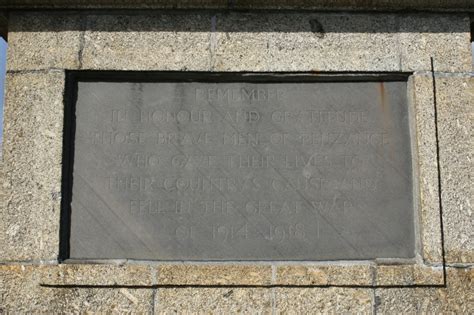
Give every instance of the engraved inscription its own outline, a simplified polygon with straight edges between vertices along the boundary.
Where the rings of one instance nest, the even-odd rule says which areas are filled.
[[[75,136],[71,210],[71,258],[122,258],[164,260],[316,260],[394,258],[405,258],[414,256],[414,232],[411,155],[406,82],[355,82],[257,83],[250,80],[244,83],[174,82],[139,83],[99,82],[79,82],[75,107]]]

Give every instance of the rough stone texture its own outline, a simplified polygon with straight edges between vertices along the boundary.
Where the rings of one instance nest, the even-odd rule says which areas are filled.
[[[442,263],[442,250],[439,208],[437,159],[436,146],[435,126],[432,81],[428,75],[419,76],[415,75],[411,79],[409,83],[412,89],[411,93],[409,92],[414,109],[414,136],[415,142],[414,149],[415,157],[418,161],[415,171],[415,177],[418,181],[417,189],[419,197],[418,200],[419,209],[418,213],[419,217],[419,230],[421,245],[420,243],[423,260],[428,263]]]
[[[161,14],[117,16],[89,15],[87,19],[87,30],[85,34],[83,54],[82,60],[84,69],[109,69],[132,70],[177,70],[188,71],[209,69],[210,59],[210,43],[209,39],[211,27],[211,18],[210,13],[201,13],[199,14]]]
[[[446,257],[447,263],[474,263],[474,215],[473,211],[474,199],[474,187],[473,180],[474,170],[473,166],[474,156],[474,77],[470,76],[462,77],[436,77],[438,112],[438,122],[441,166],[443,212]]]
[[[474,309],[474,296],[473,292],[474,286],[474,268],[448,269],[447,288],[404,288],[382,289],[376,289],[376,308],[377,314],[424,314],[428,313],[433,314],[449,313],[464,314],[472,313]]]
[[[181,313],[188,314],[199,312],[225,314],[245,313],[248,314],[271,314],[272,308],[272,297],[270,289],[260,288],[167,288],[157,290],[155,300],[155,311],[159,314]]]
[[[442,266],[438,267],[434,267],[419,265],[380,265],[376,268],[374,285],[379,286],[398,286],[405,285],[403,286],[422,285],[443,285],[444,283]]]
[[[99,285],[140,286],[152,286],[152,267],[144,265],[127,265],[119,266],[88,264],[63,264],[44,268],[46,270],[41,273],[41,284],[58,285]]]
[[[264,8],[269,9],[291,8],[302,9],[327,9],[380,10],[421,9],[444,9],[449,10],[458,9],[474,9],[471,0],[382,0],[359,0],[356,2],[349,0],[269,0],[241,0],[237,1],[217,0],[175,0],[171,1],[161,0],[91,0],[87,1],[65,0],[50,0],[46,1],[32,0],[16,0],[14,1],[0,0],[0,8],[24,8],[28,9],[35,8],[213,8],[246,9],[260,9]]]
[[[50,272],[50,266],[18,265],[2,265],[0,269],[0,312],[9,314],[18,313],[85,313],[89,312],[116,313],[149,313],[152,309],[152,290],[148,289],[112,288],[54,288],[41,286],[41,279],[44,273]]]
[[[9,18],[8,49],[8,59],[7,66],[8,70],[32,70],[56,68],[77,69],[80,64],[79,59],[81,28],[81,16],[68,14],[10,14]]]
[[[440,158],[442,185],[444,236],[447,263],[474,263],[474,216],[472,208],[473,201],[472,168],[472,163],[474,152],[474,144],[472,140],[473,129],[474,99],[474,79],[469,76],[453,76],[437,75],[436,80]],[[421,230],[423,249],[423,258],[429,263],[438,263],[442,262],[441,255],[439,220],[439,206],[437,182],[436,141],[434,132],[433,83],[431,75],[414,75],[414,96],[416,109],[419,177],[421,213]]]
[[[413,270],[413,279],[415,285],[444,285],[443,267],[441,266],[434,267],[414,265]]]
[[[352,16],[333,14],[329,15],[315,14],[273,14],[261,15],[253,14],[230,14],[217,16],[215,40],[215,50],[212,69],[219,71],[375,71],[397,71],[399,67],[399,57],[396,28],[396,18],[391,15],[376,16],[372,15],[356,15]]]
[[[277,266],[275,283],[282,285],[365,285],[373,285],[373,266],[368,264],[365,265],[339,265],[335,266],[321,265],[295,265]]]
[[[275,301],[274,302],[275,314],[299,314],[311,312],[340,314],[343,313],[353,313],[368,314],[372,313],[373,289],[336,288],[274,288]]]
[[[4,187],[6,191],[5,206],[1,210],[0,249],[0,261],[24,260],[48,260],[57,258],[59,246],[59,218],[60,214],[63,112],[63,99],[64,75],[63,71],[7,74],[3,152],[4,156]]]
[[[10,265],[1,265],[0,270],[0,309],[5,312],[102,312],[106,311],[125,312],[150,312],[152,297],[155,293],[154,308],[158,313],[181,312],[193,313],[199,311],[227,313],[231,312],[262,313],[270,313],[305,312],[317,310],[324,313],[345,312],[371,313],[375,304],[378,313],[402,313],[445,312],[468,313],[474,309],[474,299],[472,293],[474,274],[474,268],[448,268],[448,288],[405,288],[375,289],[376,296],[374,300],[372,289],[336,288],[168,288],[158,288],[154,294],[152,289],[109,288],[54,288],[42,286],[42,279],[48,278],[52,270],[57,270],[58,266]]]
[[[376,15],[315,14],[305,13],[270,13],[266,14],[250,13],[211,13],[206,11],[198,13],[185,13],[114,16],[88,15],[82,60],[84,69],[157,70],[242,71],[406,71],[430,69],[430,56],[435,55],[437,71],[469,71],[471,67],[469,17],[462,15],[428,15],[424,16]]]
[[[410,265],[406,266],[401,265],[399,266],[392,266],[378,266],[377,268],[376,279],[375,284],[379,286],[390,285],[412,285],[414,282],[413,266]]]
[[[373,264],[359,265],[348,265],[323,266],[319,265],[295,265],[277,266],[276,273],[275,284],[282,285],[314,285],[319,286],[336,285],[373,286],[428,285],[443,285],[443,272],[442,267],[432,267],[420,265],[377,265]]]
[[[162,265],[157,268],[157,284],[163,285],[167,285],[171,284],[176,285],[234,285],[267,285],[271,283],[272,275],[271,266],[245,265],[221,265]]]
[[[435,61],[435,71],[471,71],[472,67],[472,59],[470,45],[469,16],[465,15],[453,16],[431,15],[426,16],[412,15],[404,15],[399,17],[399,44],[401,56],[401,71],[431,70],[431,64],[430,57],[433,57]]]

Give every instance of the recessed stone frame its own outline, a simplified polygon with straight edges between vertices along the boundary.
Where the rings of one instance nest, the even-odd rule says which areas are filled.
[[[92,270],[94,264],[104,264],[118,271],[116,285],[135,286],[263,286],[311,286],[386,287],[445,286],[445,272],[438,190],[437,140],[434,134],[435,126],[434,85],[430,74],[413,76],[409,73],[330,73],[318,74],[320,78],[338,76],[347,77],[356,76],[365,78],[403,76],[407,78],[413,164],[416,247],[416,257],[411,260],[394,260],[302,262],[296,261],[254,262],[249,261],[229,262],[138,261],[128,260],[80,260],[68,259],[69,255],[68,241],[69,235],[69,211],[68,207],[70,187],[69,181],[71,145],[70,147],[71,132],[74,124],[71,110],[75,97],[76,82],[82,80],[108,79],[114,81],[129,80],[135,76],[142,79],[144,74],[152,77],[160,72],[138,72],[68,71],[66,75],[64,130],[63,149],[62,212],[61,216],[60,259],[66,269]],[[127,277],[127,273],[144,273],[152,279],[145,285]],[[59,283],[50,278],[44,281],[44,285],[77,285],[77,277],[72,277],[69,281],[63,280]],[[102,285],[91,280],[79,285]],[[127,282],[120,281],[123,275]],[[276,73],[281,76],[286,73]],[[117,264],[124,265],[117,268]]]

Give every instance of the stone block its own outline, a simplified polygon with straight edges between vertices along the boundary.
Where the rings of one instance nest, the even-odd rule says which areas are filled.
[[[376,279],[375,284],[379,286],[402,285],[412,285],[414,281],[413,269],[413,265],[388,265],[384,266],[377,266]]]
[[[438,122],[440,155],[443,213],[446,259],[448,263],[474,263],[474,190],[473,179],[474,143],[473,139],[474,129],[474,77],[468,76],[444,77],[436,78],[438,113]]]
[[[271,266],[267,265],[197,265],[175,264],[161,265],[157,267],[157,284],[162,285],[263,285],[270,284],[272,275]]]
[[[448,271],[447,288],[406,288],[376,289],[376,295],[375,300],[377,314],[404,314],[447,313],[466,314],[471,312],[474,308],[474,301],[472,292],[474,275],[474,269],[470,268],[450,268]]]
[[[155,301],[155,311],[159,314],[181,313],[188,314],[199,312],[208,313],[233,314],[237,313],[256,314],[272,314],[271,290],[263,288],[166,288],[157,290]]]
[[[430,56],[434,58],[435,71],[454,72],[472,71],[472,60],[470,44],[470,24],[468,15],[442,15],[438,14],[424,15],[414,14],[412,15],[403,15],[398,18],[399,27],[399,42],[401,58],[401,71],[429,71],[431,68]]]
[[[420,238],[419,242],[420,252],[425,262],[432,263],[442,263],[441,223],[439,207],[437,158],[435,128],[433,88],[431,78],[427,75],[414,75],[409,82],[412,90],[409,93],[413,110],[412,126],[414,126],[412,139],[414,140],[413,149],[413,155],[416,161],[414,164],[415,190],[418,195],[417,203],[418,205],[418,216],[415,216],[415,220],[418,227]]]
[[[8,30],[8,59],[7,66],[8,70],[35,70],[56,68],[57,69],[76,69],[80,67],[79,55],[81,50],[81,15],[61,13],[57,14],[45,13],[41,13],[15,12],[10,14]]]
[[[4,188],[6,192],[5,205],[1,210],[1,243],[0,260],[6,261],[23,260],[46,260],[57,259],[59,248],[59,235],[60,215],[62,150],[64,73],[60,71],[24,73],[7,74],[3,153],[4,153]]]
[[[202,12],[200,13],[153,14],[135,15],[88,15],[87,20],[87,29],[85,33],[84,46],[82,58],[83,69],[106,70],[166,70],[201,71],[209,69],[210,59],[210,43],[211,17],[210,13]]]
[[[275,314],[301,314],[318,312],[319,313],[329,313],[338,314],[345,313],[372,314],[372,306],[373,294],[371,289],[337,288],[332,288],[276,288],[274,293],[275,299]]]
[[[8,314],[13,313],[150,313],[152,309],[152,297],[153,293],[151,289],[114,288],[72,287],[50,287],[42,285],[41,280],[45,275],[51,272],[51,268],[58,268],[53,266],[23,265],[1,265],[0,270],[0,311]]]
[[[399,71],[399,58],[396,29],[396,18],[392,15],[355,15],[351,16],[340,14],[279,13],[269,14],[248,13],[242,14],[233,13],[216,15],[216,22],[215,47],[212,69],[219,71],[380,71]]]
[[[130,264],[124,265],[80,264],[62,264],[56,265],[46,269],[41,274],[41,283],[56,286],[60,285],[75,286],[109,286],[113,285],[118,286],[152,286],[152,267],[145,265],[134,265]]]
[[[472,209],[473,200],[472,175],[472,162],[474,151],[474,147],[472,139],[474,104],[474,79],[470,76],[438,74],[435,79],[437,95],[438,125],[443,209],[444,241],[447,263],[469,263],[474,261],[474,215]],[[431,74],[413,76],[413,95],[417,126],[416,130],[420,203],[420,228],[423,257],[429,263],[441,263],[441,244],[437,170],[437,160],[434,112],[433,85]]]
[[[337,265],[333,266],[327,265],[289,265],[277,266],[276,277],[276,284],[287,285],[351,285],[368,286],[373,284],[372,273],[372,266],[368,264],[364,265],[348,265]]]

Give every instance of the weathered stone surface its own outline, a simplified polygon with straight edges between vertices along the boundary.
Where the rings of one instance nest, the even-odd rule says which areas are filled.
[[[419,285],[444,285],[443,271],[443,267],[439,266],[435,267],[427,266],[413,265],[413,276],[414,284]]]
[[[158,285],[266,285],[271,284],[272,274],[271,266],[267,265],[214,265],[191,265],[171,264],[169,265],[161,265],[157,267],[157,272],[156,279]]]
[[[409,265],[378,265],[375,270],[375,278],[374,285],[379,286],[400,286],[423,285],[443,285],[444,283],[442,266],[436,267],[421,265],[411,264]]]
[[[421,253],[424,260],[430,263],[442,263],[441,235],[438,190],[438,175],[437,166],[436,137],[434,133],[435,127],[432,80],[428,75],[420,76],[416,75],[411,78],[412,89],[409,93],[414,110],[413,126],[415,126],[413,131],[415,140],[414,151],[417,162],[414,170],[415,176],[418,180],[417,191],[419,197],[418,202],[419,208],[418,215]]]
[[[369,289],[335,288],[275,288],[274,293],[275,299],[274,304],[275,314],[284,314],[291,313],[295,314],[312,312],[325,313],[350,313],[371,314],[372,310],[373,290]]]
[[[52,266],[48,268],[44,268],[44,272],[41,273],[41,283],[51,285],[87,285],[91,286],[95,285],[140,286],[152,286],[152,266],[142,265],[133,265],[129,264],[120,266],[112,265],[90,264],[62,264],[60,265]]]
[[[57,259],[59,247],[59,234],[61,187],[63,104],[64,73],[59,71],[18,74],[7,74],[3,153],[5,178],[4,187],[6,191],[5,206],[1,208],[1,226],[0,260]]]
[[[398,18],[399,28],[399,43],[401,58],[401,71],[431,70],[431,64],[430,57],[434,58],[434,66],[436,71],[471,71],[472,67],[472,59],[470,45],[470,20],[468,16],[464,15],[428,15],[424,16],[416,15],[403,15]]]
[[[87,30],[85,34],[82,63],[83,69],[109,69],[132,70],[171,70],[196,71],[209,69],[211,55],[210,48],[211,14],[206,12],[195,14],[187,13],[165,14],[123,15],[87,15]]]
[[[474,142],[473,138],[474,130],[474,77],[468,75],[463,77],[436,77],[438,112],[438,120],[442,189],[443,213],[446,257],[447,263],[474,263],[474,189],[473,180]]]
[[[400,265],[396,266],[392,265],[388,265],[386,266],[377,266],[375,285],[407,285],[411,285],[414,283],[413,266],[409,265]]]
[[[340,264],[335,266],[309,265],[297,265],[277,266],[275,283],[283,285],[332,285],[377,286],[425,285],[438,285],[443,284],[443,272],[441,267],[433,267],[409,264],[405,265],[378,265],[372,264],[360,265],[350,264],[344,265]]]
[[[469,17],[462,15],[444,15],[440,14],[403,16],[392,14],[375,15],[365,14],[360,15],[297,13],[222,13],[181,11],[173,13],[151,13],[136,15],[97,15],[19,13],[12,14],[9,31],[10,55],[9,70],[60,68],[75,69],[81,67],[86,69],[236,71],[409,71],[430,69],[430,55],[435,57],[437,71],[471,71]]]
[[[359,285],[361,286],[373,284],[373,273],[372,269],[375,268],[369,264],[363,265],[338,265],[334,266],[320,265],[303,265],[289,265],[277,266],[275,284],[286,285]]]
[[[157,289],[155,300],[155,311],[159,314],[182,313],[194,313],[199,312],[228,314],[232,313],[263,314],[272,314],[271,290],[263,288],[167,288],[165,289]]]
[[[223,71],[380,71],[399,71],[399,57],[396,27],[396,18],[392,15],[355,15],[351,16],[335,14],[325,15],[321,14],[281,13],[263,15],[258,13],[240,14],[221,14],[216,16],[216,33],[212,33],[211,41],[215,48],[212,63],[212,70]]]
[[[474,268],[450,268],[448,271],[447,288],[404,288],[382,289],[376,289],[376,296],[375,300],[377,314],[408,314],[415,313],[419,314],[428,313],[447,313],[466,314],[471,313],[474,308],[474,295],[472,294],[474,286]]]
[[[256,13],[223,13],[214,14],[203,12],[188,13],[129,16],[90,16],[88,20],[83,61],[86,69],[169,70],[252,71],[397,71],[430,70],[430,55],[435,57],[437,71],[470,71],[471,59],[469,45],[469,19],[462,15],[401,16],[397,15],[356,15],[293,13],[268,13],[263,15]]]
[[[361,15],[353,16],[292,13],[288,14],[244,14],[230,13],[213,15],[209,13],[182,13],[173,15],[107,16],[89,16],[88,20],[83,59],[83,68],[90,69],[159,70],[260,71],[398,71],[400,66],[395,16],[390,15],[379,16]]]
[[[8,41],[8,57],[7,68],[10,70],[32,70],[56,68],[76,69],[80,66],[79,55],[80,52],[81,22],[82,17],[76,14],[26,13],[12,13],[9,18]]]
[[[450,76],[438,75],[436,79],[440,157],[442,188],[444,236],[447,263],[465,263],[474,261],[474,216],[472,208],[473,201],[472,168],[473,151],[472,130],[474,79],[469,76]],[[433,82],[430,75],[415,75],[413,79],[414,84],[413,97],[415,105],[417,125],[418,163],[421,216],[421,233],[424,259],[429,262],[441,263],[441,248],[439,220],[439,201],[438,196],[436,142],[434,131]]]
[[[90,312],[95,313],[99,312],[136,313],[149,313],[152,309],[152,289],[106,288],[58,288],[41,286],[41,278],[55,267],[31,265],[2,265],[0,269],[0,311],[8,314],[13,313],[85,313]]]

